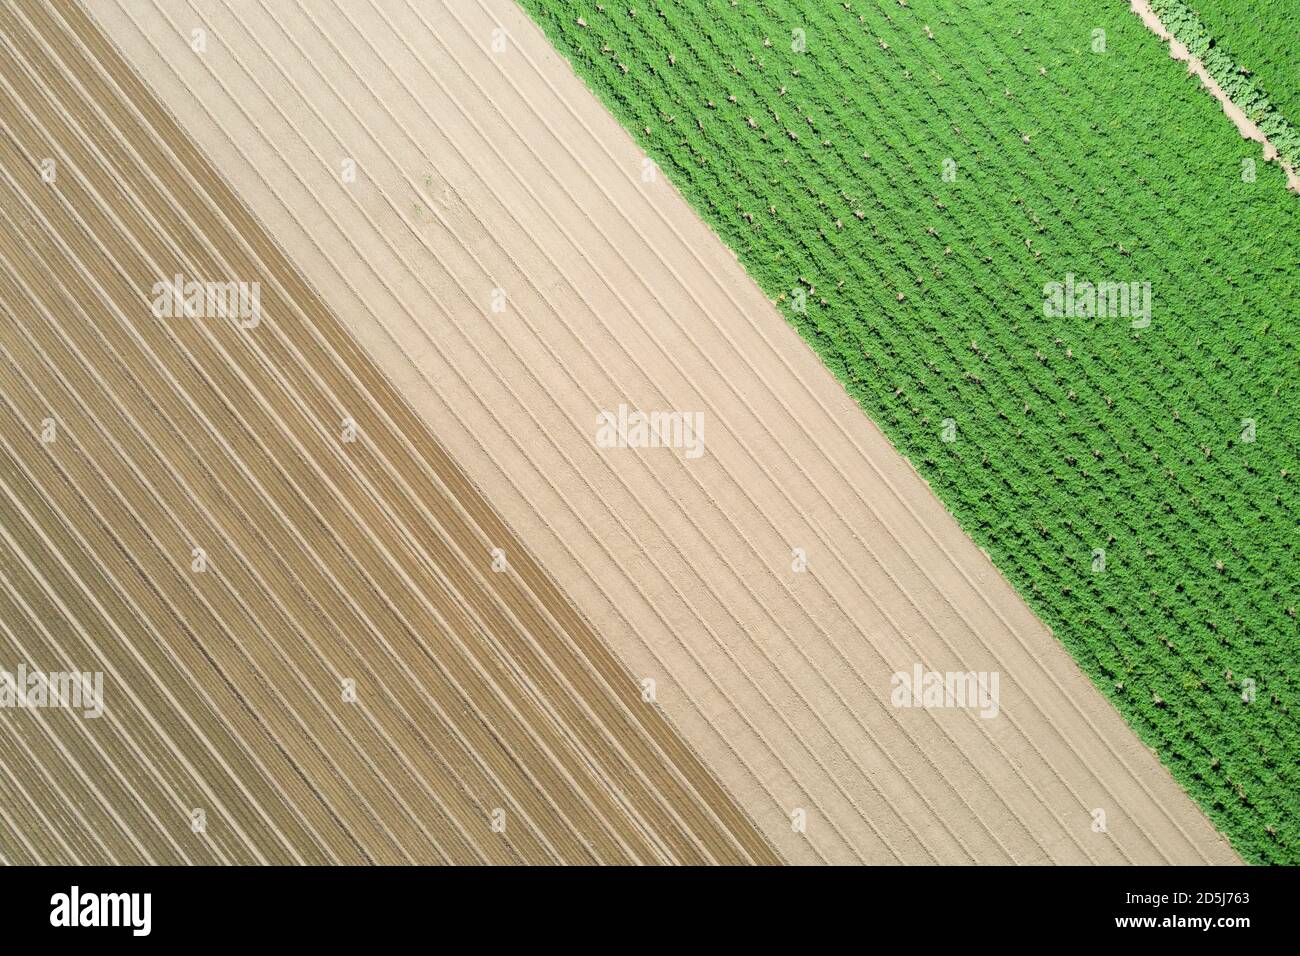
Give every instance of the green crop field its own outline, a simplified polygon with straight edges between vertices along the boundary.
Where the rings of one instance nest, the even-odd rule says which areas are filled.
[[[891,0],[832,0],[520,1],[898,447],[1244,857],[1255,862],[1300,864],[1300,541],[1296,409],[1300,407],[1299,267],[1300,201],[1167,51],[1118,0]]]

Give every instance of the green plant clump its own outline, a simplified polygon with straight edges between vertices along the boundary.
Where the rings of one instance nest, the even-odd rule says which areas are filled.
[[[1189,53],[1199,59],[1228,96],[1258,127],[1293,169],[1300,166],[1300,131],[1294,123],[1300,116],[1300,33],[1294,5],[1281,0],[1197,0],[1200,15],[1182,0],[1151,0],[1151,7],[1172,36],[1188,48]]]

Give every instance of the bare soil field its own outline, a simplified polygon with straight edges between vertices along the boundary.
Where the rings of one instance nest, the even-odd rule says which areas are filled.
[[[5,98],[0,287],[4,326],[1,612],[8,657],[107,669],[105,717],[97,722],[37,711],[2,715],[4,843],[33,860],[943,863],[1235,863],[1235,854],[736,262],[509,0],[324,4],[282,0],[105,0],[84,10],[65,2],[0,5],[0,95]],[[261,282],[263,315],[258,326],[151,316],[148,289],[174,274]],[[896,706],[893,675],[915,671],[998,674],[997,710]],[[676,448],[600,441],[600,415],[621,409],[674,412],[700,424]],[[190,811],[205,806],[207,832],[191,833]],[[56,182],[41,182],[40,160],[58,159]],[[339,702],[345,678],[356,679],[357,703]],[[53,417],[59,438],[40,443],[41,421]],[[203,547],[210,569],[191,572],[193,548]]]
[[[40,670],[104,671],[103,716],[37,708],[3,711],[4,851],[9,862],[373,863],[775,862],[776,856],[624,671],[187,139],[75,5],[5,4],[0,11],[0,168],[0,306],[5,314],[0,368],[3,529],[0,533],[0,617],[4,657]],[[260,283],[258,321],[156,314],[150,291],[173,276]],[[52,182],[39,176],[45,158],[55,162]]]

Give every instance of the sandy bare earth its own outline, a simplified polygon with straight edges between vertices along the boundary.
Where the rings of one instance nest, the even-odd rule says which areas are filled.
[[[120,130],[151,93],[172,113],[93,148],[57,127],[54,94],[6,87],[3,307],[33,318],[5,336],[2,493],[26,509],[0,541],[1,599],[59,627],[6,633],[8,655],[37,654],[12,642],[59,641],[122,669],[115,723],[74,720],[53,711],[3,715],[5,830],[46,835],[30,850],[54,858],[140,857],[120,832],[160,855],[205,859],[776,860],[791,862],[1239,862],[1234,853],[681,198],[509,0],[357,0],[337,7],[307,0],[99,0],[85,19],[3,9],[0,37],[33,30],[93,71],[113,61],[92,20],[141,78],[118,75],[96,98]],[[255,330],[208,322],[149,322],[138,289],[182,262],[186,273],[263,281],[267,320]],[[997,674],[998,708],[894,706],[890,675],[913,670]],[[602,447],[596,416],[620,408],[702,415],[701,446]],[[57,135],[75,172],[42,191],[34,167]],[[0,42],[0,77],[40,71],[26,43]],[[100,226],[117,268],[70,217],[95,218],[107,202],[117,211]],[[71,421],[54,447],[32,437],[52,404]],[[336,704],[340,674],[367,680],[362,706]],[[206,800],[219,824],[195,838],[184,815]],[[119,138],[166,155],[142,164],[112,153]],[[194,540],[206,541],[216,575],[187,571]],[[58,284],[73,261],[87,271],[71,298]],[[341,418],[357,422],[358,442],[339,443]],[[65,817],[118,814],[116,829]],[[510,570],[492,573],[491,548],[504,548]],[[507,808],[504,834],[488,827],[494,807]],[[33,221],[40,246],[11,238]]]

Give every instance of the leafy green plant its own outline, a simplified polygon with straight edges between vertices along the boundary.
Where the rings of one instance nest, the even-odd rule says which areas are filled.
[[[1300,58],[1300,31],[1297,27],[1294,7],[1272,0],[1252,3],[1241,0],[1200,0],[1198,6],[1212,15],[1212,23],[1221,24],[1220,32],[1212,32],[1194,10],[1181,0],[1151,0],[1151,10],[1161,19],[1172,36],[1187,47],[1190,54],[1197,57],[1228,96],[1255,123],[1293,169],[1300,165],[1300,132],[1292,121],[1300,113]],[[1233,51],[1250,53],[1249,69]],[[1263,69],[1263,81],[1254,72]]]

